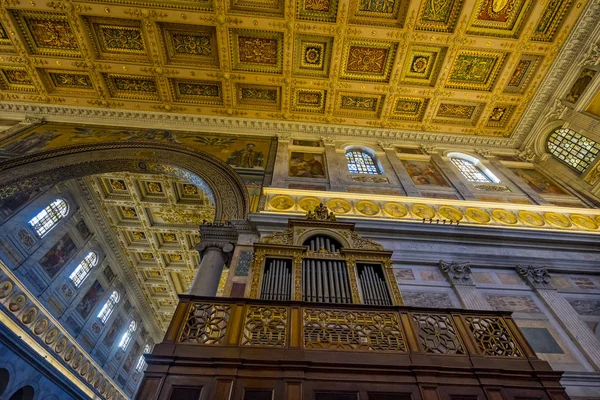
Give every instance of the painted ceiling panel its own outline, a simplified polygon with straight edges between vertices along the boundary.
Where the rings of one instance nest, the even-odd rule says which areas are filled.
[[[539,2],[531,0],[274,0],[265,1],[237,0],[176,1],[154,0],[136,3],[127,0],[26,2],[6,1],[0,13],[0,100],[152,111],[339,124],[491,137],[510,137],[587,1],[562,0]]]

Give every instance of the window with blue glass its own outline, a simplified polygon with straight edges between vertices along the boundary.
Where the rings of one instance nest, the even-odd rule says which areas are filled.
[[[349,171],[350,173],[365,174],[379,174],[381,173],[374,160],[372,156],[365,152],[357,150],[352,150],[345,153]]]

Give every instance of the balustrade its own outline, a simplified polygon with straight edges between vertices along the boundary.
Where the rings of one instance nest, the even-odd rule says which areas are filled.
[[[298,348],[309,351],[316,350],[361,351],[395,353],[421,353],[437,355],[498,357],[509,358],[536,358],[508,313],[500,312],[456,310],[443,311],[400,306],[328,305],[292,301],[277,302],[249,299],[244,301],[223,299],[216,302],[214,298],[205,300],[183,295],[176,314],[167,334],[175,343],[211,346]],[[296,345],[289,339],[293,336],[302,338]],[[293,319],[292,314],[300,317]]]

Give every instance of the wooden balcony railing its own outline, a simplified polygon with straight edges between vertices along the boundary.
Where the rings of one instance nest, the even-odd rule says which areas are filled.
[[[280,302],[248,299],[208,298],[180,296],[180,302],[165,338],[164,344],[224,347],[288,349],[310,351],[333,351],[407,354],[444,355],[472,357],[500,357],[504,359],[536,359],[534,353],[515,324],[509,313],[504,312],[417,308],[411,307],[320,304],[290,301]]]

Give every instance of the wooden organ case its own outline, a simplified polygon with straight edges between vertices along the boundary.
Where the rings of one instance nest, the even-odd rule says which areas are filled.
[[[353,223],[339,222],[322,204],[312,212],[308,212],[306,219],[290,219],[286,231],[265,236],[254,246],[254,259],[252,269],[252,277],[251,298],[266,300],[295,300],[307,302],[347,304],[384,305],[390,306],[403,304],[401,296],[391,269],[391,252],[369,239],[362,238],[355,232]]]

